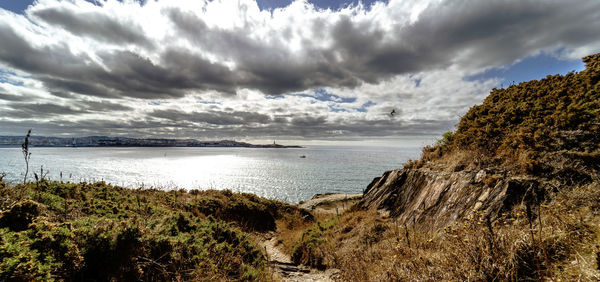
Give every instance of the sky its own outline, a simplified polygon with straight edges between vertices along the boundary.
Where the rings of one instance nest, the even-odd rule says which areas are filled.
[[[85,0],[0,0],[0,135],[23,135],[31,127],[34,135],[59,136],[80,136],[97,135],[168,138],[193,138],[201,140],[232,139],[241,141],[307,144],[423,144],[432,142],[443,132],[454,129],[460,117],[472,106],[482,102],[492,88],[503,88],[515,83],[584,69],[581,57],[600,51],[600,0],[450,0],[354,1],[332,0],[304,1],[267,0],[149,0],[143,1]]]

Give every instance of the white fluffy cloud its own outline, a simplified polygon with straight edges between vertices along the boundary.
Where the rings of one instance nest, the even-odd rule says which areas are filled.
[[[285,8],[261,11],[254,0],[227,1],[164,0],[158,1],[99,1],[95,4],[81,0],[38,0],[23,15],[0,10],[0,134],[18,134],[32,126],[41,135],[78,135],[93,134],[209,138],[242,138],[339,139],[398,136],[430,136],[449,129],[470,106],[481,101],[499,82],[494,80],[471,81],[464,78],[494,67],[499,67],[534,54],[547,53],[568,58],[579,57],[599,50],[600,2],[587,0],[563,1],[526,0],[520,1],[418,0],[378,2],[371,6],[350,6],[339,10],[319,9],[304,1],[295,1]],[[397,114],[392,117],[388,114],[393,108]]]

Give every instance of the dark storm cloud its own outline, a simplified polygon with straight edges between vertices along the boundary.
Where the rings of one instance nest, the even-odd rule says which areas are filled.
[[[304,38],[298,51],[291,51],[287,46],[292,35],[290,27],[271,34],[267,40],[260,40],[250,36],[256,23],[249,23],[243,27],[228,29],[210,26],[196,14],[172,8],[163,11],[176,28],[181,38],[192,42],[194,51],[166,43],[157,55],[158,61],[151,61],[143,55],[131,50],[97,50],[96,55],[102,61],[97,63],[85,54],[74,54],[66,44],[51,45],[40,47],[18,35],[7,25],[0,24],[0,61],[16,69],[28,72],[45,83],[49,91],[69,92],[100,97],[166,98],[181,97],[190,91],[216,90],[225,94],[235,94],[240,88],[255,89],[274,95],[322,87],[354,87],[363,82],[376,83],[395,75],[443,68],[453,64],[466,68],[475,68],[503,65],[541,50],[549,51],[597,42],[597,31],[600,27],[600,1],[490,1],[458,0],[429,5],[413,23],[392,23],[385,27],[376,21],[359,21],[345,14],[332,20],[316,19],[307,28],[313,30],[314,38]],[[87,36],[103,42],[147,46],[152,45],[140,27],[133,23],[98,12],[79,12],[75,8],[41,7],[30,11],[32,21],[39,19],[52,26],[63,28],[76,35]],[[333,43],[327,48],[321,47],[315,42],[328,39]],[[225,61],[234,62],[234,68],[223,65]],[[215,58],[210,60],[199,53],[208,53]]]
[[[110,77],[112,74],[106,73],[99,65],[87,62],[91,61],[89,57],[85,55],[74,55],[65,44],[50,46],[52,47],[35,48],[28,42],[7,25],[0,23],[0,60],[13,68],[28,72],[41,81],[44,82],[51,92],[57,92],[70,91],[81,94],[103,97],[114,95],[109,90],[100,83],[89,78],[98,77],[98,74],[105,73],[104,77]]]
[[[169,17],[177,27],[182,35],[188,38],[202,49],[218,55],[223,59],[233,60],[237,65],[238,77],[227,82],[243,88],[258,89],[267,94],[279,95],[287,92],[300,91],[310,88],[332,85],[350,87],[355,86],[360,82],[346,70],[330,62],[327,57],[331,57],[330,51],[314,49],[309,41],[305,42],[302,58],[298,59],[297,55],[287,50],[284,42],[279,38],[273,38],[269,42],[259,41],[248,37],[248,30],[242,29],[227,30],[218,28],[209,28],[205,22],[197,16],[188,12],[183,12],[178,9],[172,9],[169,13]]]
[[[267,127],[246,130],[246,133],[250,136],[289,136],[295,138],[319,139],[324,138],[341,138],[362,137],[416,135],[426,136],[431,135],[436,135],[440,132],[452,126],[452,122],[443,120],[424,120],[417,123],[411,123],[395,122],[388,120],[361,120],[347,121],[342,123],[336,122],[322,122],[318,121],[295,123],[294,122],[275,125],[273,124]]]
[[[23,96],[9,94],[0,92],[0,100],[11,101],[25,101],[27,98]]]
[[[213,63],[206,59],[194,55],[188,51],[175,49],[168,49],[162,55],[162,60],[170,72],[159,86],[171,83],[171,87],[182,87],[190,89],[215,90],[230,94],[234,94],[237,79],[241,74],[232,71],[227,67],[217,63]],[[161,79],[159,76],[157,79]]]
[[[127,51],[116,51],[112,52],[104,52],[97,54],[103,61],[106,69],[96,64],[90,63],[64,67],[53,74],[64,73],[62,77],[47,75],[39,76],[40,80],[44,82],[47,87],[54,90],[67,91],[85,95],[110,98],[121,97],[146,98],[150,99],[161,98],[182,97],[186,88],[194,88],[198,83],[193,79],[197,77],[187,77],[165,67],[154,63],[147,59],[135,53]]]
[[[343,59],[341,64],[362,80],[373,83],[390,75],[422,70],[426,66],[436,62],[435,58],[430,58],[418,52],[428,53],[429,50],[422,48],[416,50],[406,45],[397,39],[391,42],[384,41],[384,32],[377,27],[366,23],[360,24],[353,23],[349,17],[342,17],[338,22],[334,24],[330,32],[335,43],[333,49],[340,53]]]
[[[0,90],[0,132],[22,132],[24,128],[37,126],[50,133],[77,135],[93,134],[178,137],[198,136],[202,138],[286,136],[300,138],[350,138],[356,136],[434,135],[452,128],[454,123],[446,112],[459,113],[476,101],[489,85],[462,84],[460,75],[494,66],[502,66],[543,51],[566,54],[578,48],[589,50],[600,45],[600,1],[579,0],[567,1],[515,0],[482,1],[470,0],[435,1],[410,21],[405,13],[397,18],[401,6],[390,0],[382,9],[344,11],[302,10],[308,16],[284,17],[273,12],[268,16],[254,14],[240,1],[237,10],[222,17],[242,17],[231,27],[219,23],[200,9],[194,10],[178,2],[147,1],[143,4],[116,1],[94,7],[94,12],[84,11],[83,2],[37,1],[23,17],[0,9],[0,70],[8,68],[12,92]],[[407,86],[401,75],[432,73],[442,72],[440,86],[423,82],[430,95]],[[314,99],[302,99],[288,94],[326,87],[342,93],[337,100],[323,100],[311,91],[301,93]],[[190,94],[207,96],[194,98],[219,102],[215,105],[182,105],[187,99],[178,99]],[[441,88],[452,86],[449,78],[459,81],[447,100],[437,99]],[[413,103],[399,106],[393,120],[383,106],[402,102]],[[267,95],[279,95],[277,99],[259,99],[255,93],[245,89],[258,90]],[[237,8],[224,2],[210,2],[225,10]],[[248,104],[266,104],[235,107],[243,103],[236,95],[248,97]],[[374,101],[369,106],[351,105],[352,101]],[[149,105],[147,99],[172,102]],[[446,75],[451,70],[459,74],[455,77]],[[374,110],[384,113],[379,119]],[[117,17],[112,9],[121,9]],[[431,117],[418,121],[414,117]],[[363,82],[375,84],[368,88]],[[149,29],[155,23],[158,30]],[[25,91],[30,86],[37,91]]]
[[[292,118],[291,123],[292,125],[304,127],[310,127],[325,124],[327,118],[323,116],[317,117],[312,116],[308,115],[304,115],[304,116]]]
[[[405,46],[401,50],[414,50],[415,57],[420,60],[429,55],[438,62],[451,62],[460,54],[468,56],[457,63],[480,67],[506,64],[540,50],[549,48],[548,52],[558,47],[575,47],[598,41],[597,31],[600,27],[600,14],[594,11],[600,10],[600,1],[539,1],[535,0],[521,1],[484,1],[460,0],[458,1],[446,1],[434,6],[430,5],[419,17],[419,20],[410,26],[397,29],[399,36],[398,47]],[[373,57],[386,56],[384,52]]]
[[[236,62],[238,71],[245,74],[246,80],[235,81],[239,87],[258,89],[268,94],[278,94],[324,86],[339,87],[355,87],[360,81],[375,83],[394,75],[431,70],[455,64],[476,68],[503,65],[541,50],[553,51],[561,47],[577,46],[598,41],[596,32],[600,27],[600,2],[581,1],[577,3],[538,1],[480,1],[465,0],[443,2],[439,5],[431,5],[422,13],[417,21],[409,25],[394,25],[390,37],[374,22],[355,22],[348,16],[343,16],[334,23],[314,22],[315,29],[327,30],[334,43],[330,49],[314,48],[310,40],[303,43],[303,60],[294,60],[296,54],[286,50],[278,37],[267,42],[257,41],[247,36],[249,30],[239,29],[229,30],[211,28],[194,14],[182,12],[176,9],[170,11],[169,15],[182,34],[206,50]],[[336,59],[336,54],[341,55],[341,60]]]
[[[148,59],[129,51],[116,51],[114,52],[103,52],[99,54],[109,71],[102,71],[94,74],[92,79],[124,96],[139,98],[152,98],[183,97],[183,89],[190,86],[192,82],[183,77],[170,72],[169,69],[154,63]]]
[[[594,11],[600,10],[600,1],[482,1],[460,0],[443,2],[438,5],[431,5],[421,14],[416,22],[405,26],[396,25],[393,29],[394,39],[390,41],[384,40],[383,33],[375,26],[354,23],[347,17],[341,18],[331,30],[331,35],[335,40],[335,49],[340,51],[344,58],[341,64],[362,80],[372,82],[390,75],[423,71],[445,67],[455,63],[463,67],[486,67],[503,65],[541,50],[551,51],[560,47],[568,47],[579,46],[598,41],[597,31],[600,27],[600,14]]]
[[[0,120],[0,134],[5,135],[11,135],[17,133],[24,133],[31,127],[34,135],[57,136],[63,135],[70,136],[110,135],[113,136],[125,136],[140,137],[152,135],[155,132],[166,132],[165,128],[159,128],[156,126],[161,126],[165,124],[154,123],[150,121],[129,121],[125,122],[121,121],[105,120],[81,120],[77,121],[63,120],[48,120],[30,119],[19,121]]]
[[[189,113],[176,110],[158,110],[149,114],[150,118],[145,119],[158,123],[165,122],[159,128],[173,127],[191,133],[198,133],[203,132],[201,136],[208,134],[213,137],[244,136],[248,137],[285,136],[292,138],[336,138],[401,135],[401,134],[434,135],[451,127],[453,122],[444,120],[420,120],[408,123],[384,119],[376,120],[330,121],[324,116],[316,116],[304,115],[296,117],[277,117],[275,122],[268,116],[250,112],[237,112],[225,113],[221,112]],[[203,131],[210,128],[210,132]],[[159,118],[159,121],[152,118]]]
[[[32,15],[38,17],[49,24],[59,26],[75,35],[94,37],[96,40],[119,44],[134,44],[143,46],[149,48],[153,48],[154,44],[147,38],[143,34],[143,30],[138,26],[130,22],[122,21],[104,14],[93,12],[80,12],[58,7],[33,10]]]
[[[175,110],[161,110],[152,112],[146,117],[133,120],[112,120],[96,119],[75,121],[63,120],[38,120],[33,117],[20,121],[0,120],[0,134],[6,134],[10,132],[20,132],[32,127],[37,135],[66,135],[73,136],[96,135],[119,135],[137,137],[143,137],[147,136],[176,138],[193,136],[202,139],[238,138],[243,137],[254,138],[283,137],[305,139],[345,139],[352,138],[417,135],[424,136],[437,136],[440,131],[447,130],[453,126],[453,122],[445,120],[424,120],[414,121],[410,123],[393,121],[388,119],[373,120],[327,121],[320,117],[315,118],[301,117],[293,119],[283,118],[276,122],[269,122],[269,116],[254,113],[234,112],[228,116],[220,112],[208,113],[188,113]]]
[[[271,122],[271,118],[267,115],[252,112],[230,111],[231,112],[224,111],[202,112],[185,112],[178,110],[156,110],[148,114],[152,117],[164,119],[176,122],[182,122],[203,123],[222,126],[235,125],[267,124]]]
[[[32,44],[16,33],[11,27],[4,23],[0,22],[0,51],[0,61],[16,69],[28,72],[34,74],[68,76],[74,71],[78,71],[75,67],[82,65],[84,61],[90,59],[86,56],[78,57],[73,55],[65,44],[49,47],[34,48]]]
[[[7,104],[9,109],[2,115],[6,117],[27,119],[34,118],[47,118],[56,116],[69,115],[76,115],[81,114],[88,113],[88,111],[74,108],[73,107],[47,103],[25,103],[19,102]]]
[[[114,103],[106,101],[82,101],[77,103],[78,105],[88,111],[93,112],[104,112],[127,111],[131,111],[134,109],[130,107],[125,105]]]
[[[60,105],[51,103],[29,102],[21,102],[25,100],[13,99],[18,102],[8,103],[2,112],[2,117],[6,117],[23,119],[42,118],[51,118],[72,115],[79,115],[97,112],[97,113],[120,112],[133,110],[131,107],[106,101],[97,102],[95,101],[83,101],[71,103],[71,105]],[[0,92],[0,100],[3,96]]]
[[[0,23],[0,60],[17,69],[31,73],[36,78],[43,82],[51,92],[64,93],[64,91],[91,96],[112,98],[116,97],[157,98],[182,97],[185,89],[201,88],[203,84],[208,84],[203,79],[209,78],[217,81],[216,85],[221,85],[223,81],[216,72],[223,69],[223,66],[211,67],[209,62],[201,59],[182,55],[176,51],[166,51],[165,58],[178,62],[185,62],[196,67],[191,69],[176,65],[170,64],[175,69],[171,69],[155,64],[135,53],[126,51],[103,52],[97,55],[102,58],[106,69],[95,63],[87,55],[74,55],[66,45],[61,45],[36,49],[28,42],[9,27]],[[182,74],[176,71],[182,69]]]
[[[50,91],[49,93],[54,96],[62,98],[73,99],[79,98],[74,94],[73,94],[63,91]]]
[[[51,93],[59,97],[67,98],[74,96],[67,94],[70,92],[91,96],[107,98],[111,98],[118,97],[112,93],[112,91],[101,85],[96,83],[91,83],[73,79],[64,79],[52,77],[44,76],[40,76],[38,79],[44,83],[47,88],[52,89]]]

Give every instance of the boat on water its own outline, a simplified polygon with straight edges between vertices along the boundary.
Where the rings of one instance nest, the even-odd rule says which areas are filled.
[[[306,158],[306,156],[305,155],[301,155],[300,158]]]

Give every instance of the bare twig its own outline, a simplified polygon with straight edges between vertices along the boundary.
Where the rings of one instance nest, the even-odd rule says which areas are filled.
[[[406,223],[404,224],[405,230],[405,235],[407,242],[408,247],[411,248],[410,240],[409,237],[409,233],[408,228],[406,224]]]
[[[25,139],[23,144],[22,142],[22,151],[24,158],[26,166],[26,169],[24,177],[23,184],[27,183],[26,182],[27,177],[29,168],[29,162],[31,155],[31,154],[29,151],[29,138],[31,133],[31,129],[29,129],[27,133]]]

